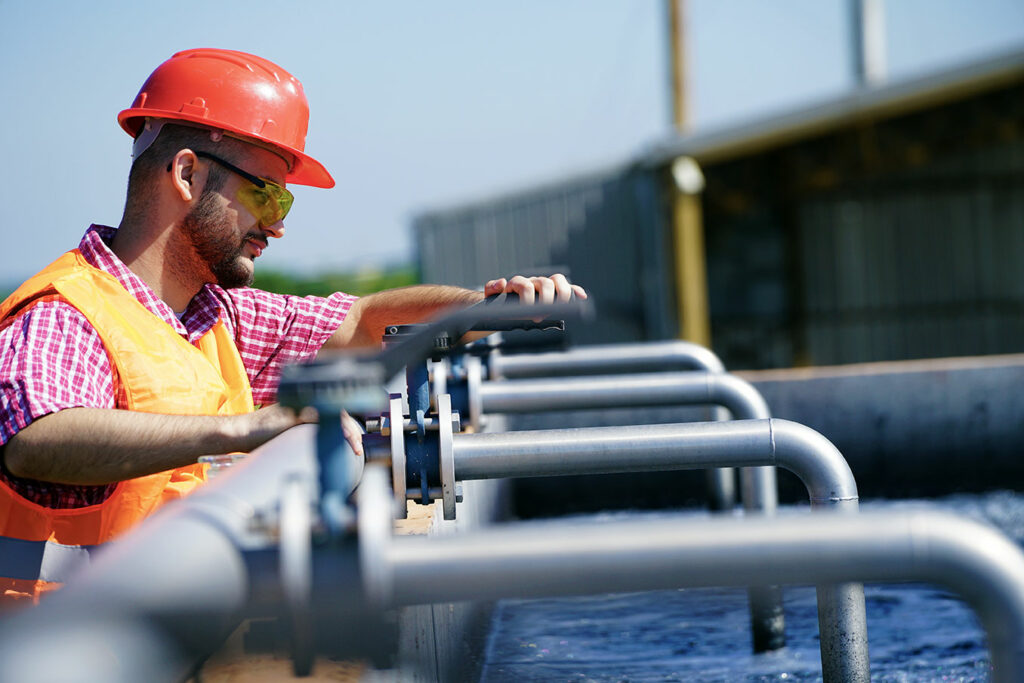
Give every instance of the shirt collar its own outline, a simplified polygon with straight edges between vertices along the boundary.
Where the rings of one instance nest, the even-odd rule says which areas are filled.
[[[159,298],[147,284],[133,272],[112,252],[109,245],[117,232],[116,228],[93,224],[86,232],[79,245],[79,249],[85,259],[93,266],[110,274],[150,312],[165,322],[193,343],[214,325],[220,315],[220,303],[206,286],[191,300],[180,321],[169,305]]]

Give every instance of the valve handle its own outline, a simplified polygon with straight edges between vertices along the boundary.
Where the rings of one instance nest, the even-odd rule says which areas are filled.
[[[526,319],[494,319],[484,318],[468,329],[472,331],[484,331],[493,332],[519,330],[565,330],[565,319],[546,319],[536,320],[532,318]],[[471,307],[467,310],[479,309],[483,311],[489,311],[500,306],[521,306],[520,297],[514,292],[502,292],[488,297]],[[575,293],[570,296],[570,302],[576,300]],[[528,310],[526,306],[522,306],[524,311]]]
[[[340,354],[331,359],[322,357],[311,363],[286,366],[282,371],[278,392],[278,401],[296,408],[312,405],[322,408],[346,409],[351,415],[382,410],[387,404],[387,396],[382,387],[389,380],[410,365],[435,355],[438,338],[460,339],[470,330],[497,331],[496,327],[507,322],[521,325],[527,320],[532,329],[554,320],[563,324],[565,318],[586,316],[591,310],[589,300],[579,300],[550,304],[525,305],[511,302],[508,295],[498,295],[491,303],[485,302],[454,311],[438,320],[406,329],[409,333],[377,354],[366,355]],[[532,322],[541,317],[542,323]]]
[[[492,295],[477,303],[467,307],[466,311],[483,317],[470,326],[466,331],[500,332],[518,330],[552,330],[565,331],[565,319],[542,319],[538,320],[526,318],[507,319],[486,317],[490,315],[493,309],[508,306],[515,306],[527,311],[532,309],[526,306],[520,306],[520,298],[515,292],[504,292]],[[386,326],[382,340],[386,347],[400,343],[417,334],[432,323],[406,323]],[[430,356],[434,361],[455,352],[456,343],[449,330],[444,330],[434,337]],[[576,301],[575,293],[571,295],[570,302]]]
[[[455,311],[436,321],[424,324],[407,336],[399,343],[390,345],[374,358],[383,367],[387,377],[391,378],[408,365],[437,354],[437,338],[460,339],[467,331],[498,331],[495,327],[505,324],[521,325],[527,324],[532,327],[512,327],[507,329],[547,329],[555,322],[564,326],[564,318],[583,317],[591,312],[589,300],[575,299],[571,301],[548,304],[525,305],[518,302],[518,297],[510,298],[509,294],[499,294],[480,303]],[[540,323],[533,321],[538,318],[542,319]]]

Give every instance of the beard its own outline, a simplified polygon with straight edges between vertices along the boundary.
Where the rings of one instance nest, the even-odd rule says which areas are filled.
[[[218,285],[226,289],[250,286],[253,282],[254,274],[251,260],[242,253],[247,239],[254,238],[264,239],[262,235],[248,234],[240,241],[235,231],[228,228],[232,223],[225,214],[225,209],[218,203],[216,193],[211,191],[204,191],[196,205],[184,218],[180,226],[187,236],[200,262],[206,265]]]

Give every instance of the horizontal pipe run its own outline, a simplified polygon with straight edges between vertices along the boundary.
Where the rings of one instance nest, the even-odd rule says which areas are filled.
[[[726,408],[735,419],[770,419],[769,408],[760,393],[748,382],[733,375],[708,372],[661,372],[661,373],[489,381],[481,384],[479,392],[482,410],[486,413],[519,413],[543,411],[630,407],[657,407],[671,405],[716,405]],[[745,509],[750,512],[771,513],[777,508],[777,494],[774,471],[767,468],[746,468],[741,471],[742,498]]]
[[[768,407],[756,389],[747,382],[733,375],[702,372],[661,372],[659,373],[489,381],[481,383],[480,392],[482,408],[485,413],[521,413],[545,410],[570,410],[627,407],[652,407],[672,405],[721,405],[729,409],[735,419],[764,419],[770,417]]]
[[[761,467],[780,466],[795,473],[807,488],[812,506],[854,511],[859,507],[855,480],[845,459],[827,439],[811,429],[785,420],[766,419],[720,422],[515,432],[504,434],[472,434],[455,436],[453,445],[456,479],[695,469],[738,466]],[[828,681],[861,681],[867,668],[867,642],[863,587],[852,583],[818,587],[818,607],[823,661],[830,663]],[[775,510],[774,486],[766,487],[758,503],[770,512]],[[743,479],[748,495],[757,494],[757,476]]]
[[[563,377],[577,375],[603,375],[617,373],[664,372],[675,370],[701,370],[714,373],[724,373],[725,369],[720,359],[707,347],[680,340],[668,340],[657,342],[586,346],[565,351],[504,356],[497,350],[488,356],[487,365],[490,378]],[[744,500],[744,509],[767,511],[775,509],[777,497],[774,472],[767,469],[741,471],[741,489],[747,496]],[[713,509],[730,509],[735,501],[733,490],[733,473],[731,469],[723,468],[708,473],[709,491]],[[718,408],[715,419],[726,419]]]
[[[826,438],[804,426],[783,419],[588,428],[456,435],[453,444],[456,478],[460,480],[493,478],[697,469],[728,466],[779,466],[794,472],[806,485],[813,506],[857,506],[857,489],[852,473],[842,456]]]
[[[942,584],[965,598],[977,612],[986,630],[997,683],[1024,681],[1024,555],[1014,542],[988,526],[940,512],[850,514],[846,515],[822,514],[786,518],[633,520],[586,525],[526,524],[493,528],[484,534],[394,539],[386,553],[396,604],[577,594],[703,586],[918,581]]]
[[[768,406],[758,391],[748,382],[734,375],[705,372],[662,372],[660,373],[491,381],[482,383],[479,390],[482,410],[488,413],[512,413],[603,408],[680,405],[715,405],[726,408],[735,419],[766,419],[770,417]],[[777,492],[774,469],[748,467],[741,471],[742,500],[746,511],[771,514],[777,507]],[[718,419],[727,419],[728,415],[719,415]]]
[[[313,424],[293,428],[251,453],[192,495],[171,504],[121,538],[97,550],[90,565],[65,586],[33,608],[0,621],[0,680],[123,681],[179,681],[185,679],[194,666],[222,643],[254,596],[251,587],[267,578],[251,576],[243,551],[268,546],[268,533],[254,528],[255,512],[275,509],[285,477],[300,476],[310,482],[311,492],[315,492],[317,477]],[[18,668],[25,657],[15,656],[16,650],[31,642],[42,643],[62,657],[34,657],[30,669]],[[82,656],[73,672],[61,660],[82,648],[104,653],[105,657]],[[158,656],[140,661],[140,652],[163,653]],[[125,632],[135,633],[137,637],[123,638]],[[102,667],[116,663],[109,671]]]
[[[724,372],[724,367],[719,358],[708,348],[685,341],[667,341],[635,344],[585,346],[567,351],[529,354],[505,355],[493,352],[488,361],[491,378],[514,378],[606,374],[621,372],[655,372],[669,370],[704,370],[712,372]]]

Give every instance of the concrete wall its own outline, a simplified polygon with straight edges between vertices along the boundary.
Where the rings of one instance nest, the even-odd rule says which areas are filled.
[[[862,496],[898,497],[940,494],[964,490],[1024,487],[1024,354],[867,364],[800,370],[740,373],[761,391],[775,416],[802,422],[827,436],[847,458],[855,474]]]

